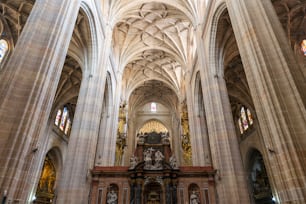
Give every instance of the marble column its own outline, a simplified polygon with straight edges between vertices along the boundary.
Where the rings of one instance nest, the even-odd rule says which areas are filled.
[[[61,73],[78,12],[80,3],[80,0],[54,0],[50,1],[46,0],[35,1],[34,6],[25,26],[12,54],[2,72],[0,82],[0,114],[1,118],[0,127],[0,191],[8,190],[7,201],[15,203],[27,203],[31,201],[35,192],[36,183],[38,182],[40,169],[41,164],[45,155],[43,149],[47,140],[45,133],[46,126],[51,109],[57,86]]]
[[[260,128],[263,136],[264,145],[264,149],[269,157],[270,174],[272,177],[272,186],[276,195],[274,195],[280,203],[306,203],[305,157],[306,153],[306,111],[302,99],[301,90],[296,77],[297,63],[292,50],[288,43],[288,40],[270,1],[248,0],[227,0],[228,10],[240,52],[246,75],[255,107]]]

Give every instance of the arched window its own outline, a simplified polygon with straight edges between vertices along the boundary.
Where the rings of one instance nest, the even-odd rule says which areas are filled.
[[[7,41],[3,39],[1,39],[0,42],[0,64],[1,64],[6,55],[8,51],[9,46],[8,45]]]
[[[68,136],[70,133],[71,128],[72,124],[72,122],[69,115],[69,111],[67,107],[68,106],[64,106],[64,107],[58,110],[54,122],[55,126],[57,126],[64,134]]]
[[[157,104],[154,102],[152,102],[151,105],[151,112],[156,112],[157,110]]]
[[[243,105],[240,109],[239,117],[238,119],[238,123],[239,129],[241,134],[243,134],[252,127],[253,123],[254,123],[253,118],[253,116],[250,110],[244,106]]]
[[[302,51],[304,56],[306,56],[306,39],[304,39],[301,44],[301,51]]]

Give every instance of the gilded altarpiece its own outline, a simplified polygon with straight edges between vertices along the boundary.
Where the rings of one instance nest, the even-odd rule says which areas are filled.
[[[56,178],[56,170],[52,161],[48,156],[46,156],[43,167],[42,171],[38,185],[36,193],[36,198],[34,202],[32,203],[40,204],[53,203],[53,201],[55,194],[55,188],[54,190]]]

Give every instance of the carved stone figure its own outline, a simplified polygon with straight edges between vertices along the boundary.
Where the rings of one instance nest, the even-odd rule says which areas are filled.
[[[167,139],[169,138],[169,132],[162,132],[160,133],[162,138]]]
[[[133,155],[130,159],[130,169],[131,169],[135,168],[138,162],[138,158],[137,157]]]
[[[144,155],[145,167],[143,168],[150,169],[152,168],[152,154],[154,150],[153,148],[150,148],[145,151],[144,150]]]
[[[172,155],[169,159],[170,165],[173,169],[177,169],[178,167],[177,161],[174,155]]]
[[[118,197],[115,191],[114,190],[110,190],[112,191],[108,192],[107,197],[107,204],[117,204]]]
[[[193,190],[190,196],[190,204],[200,204],[199,198],[196,192]]]
[[[162,162],[164,158],[164,156],[161,151],[157,150],[155,153],[155,162],[154,167],[157,168],[162,168]]]
[[[163,132],[162,134],[161,132],[162,144],[170,144],[169,138],[170,136],[169,137],[169,132]]]
[[[136,142],[139,144],[143,144],[145,141],[145,135],[141,132],[137,134],[138,141]]]

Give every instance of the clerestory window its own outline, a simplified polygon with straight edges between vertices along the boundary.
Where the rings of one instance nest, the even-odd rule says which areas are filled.
[[[7,53],[9,48],[8,43],[6,40],[2,39],[0,41],[0,65],[3,61],[3,60],[5,57]]]
[[[157,110],[157,104],[154,102],[152,102],[151,105],[151,112],[156,112]]]
[[[72,124],[69,114],[69,110],[68,110],[67,106],[62,107],[64,108],[58,109],[56,117],[54,122],[55,126],[57,126],[60,130],[61,131],[66,135],[70,135],[70,132]]]
[[[238,119],[238,123],[239,129],[241,134],[243,134],[252,127],[254,122],[253,120],[253,116],[250,110],[244,106],[243,105],[240,109],[240,114]]]
[[[304,56],[306,56],[306,39],[304,39],[301,44],[301,51],[302,51]]]

